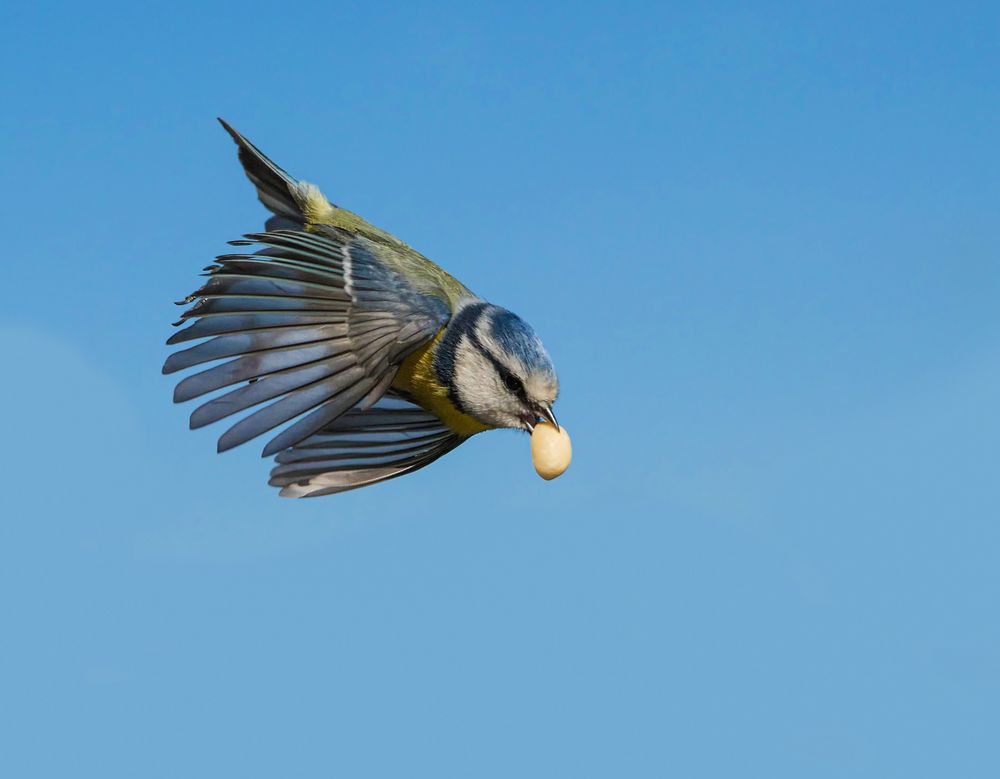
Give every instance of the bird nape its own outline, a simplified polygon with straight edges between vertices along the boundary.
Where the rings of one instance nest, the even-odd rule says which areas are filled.
[[[190,416],[191,429],[240,414],[218,440],[220,453],[269,432],[277,432],[264,447],[263,456],[276,458],[269,480],[287,497],[311,497],[347,491],[410,473],[433,462],[477,433],[495,428],[538,429],[540,420],[560,430],[552,409],[559,385],[550,357],[532,328],[512,312],[484,301],[437,265],[390,234],[326,200],[316,186],[290,177],[222,119],[218,120],[237,144],[239,159],[262,204],[272,213],[263,230],[230,243],[250,252],[221,255],[206,270],[207,281],[179,304],[191,304],[175,325],[187,325],[168,340],[168,345],[196,343],[170,355],[162,370],[168,374],[209,363],[214,365],[184,378],[174,389],[174,402],[204,399]],[[565,470],[569,460],[568,437],[564,452],[553,460]]]

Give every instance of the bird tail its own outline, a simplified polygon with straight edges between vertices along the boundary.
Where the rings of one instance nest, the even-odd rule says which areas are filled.
[[[308,220],[300,204],[304,185],[292,178],[224,120],[218,117],[219,122],[235,141],[239,149],[238,156],[246,175],[256,188],[260,202],[276,216],[266,223],[268,229],[301,229]]]

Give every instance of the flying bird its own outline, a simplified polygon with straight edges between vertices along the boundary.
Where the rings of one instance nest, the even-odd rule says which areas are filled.
[[[315,185],[292,178],[222,119],[218,120],[238,146],[238,157],[262,204],[272,213],[263,230],[229,243],[249,252],[221,255],[206,270],[207,282],[178,304],[190,306],[175,325],[188,325],[169,338],[168,345],[198,343],[173,353],[162,366],[165,375],[211,362],[215,365],[182,379],[174,390],[175,403],[211,395],[189,417],[192,430],[246,411],[218,440],[219,453],[274,431],[262,456],[276,458],[269,483],[287,497],[314,497],[360,488],[416,471],[451,451],[477,433],[496,428],[531,430],[542,420],[560,429],[552,408],[558,393],[558,379],[551,360],[535,330],[511,311],[485,301],[422,254],[353,213],[329,202]]]

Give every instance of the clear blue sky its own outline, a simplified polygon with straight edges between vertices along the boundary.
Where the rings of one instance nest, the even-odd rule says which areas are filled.
[[[4,280],[0,325],[4,430],[0,578],[0,775],[12,777],[853,777],[1000,776],[1000,252],[1000,10],[992,3],[499,4],[169,4],[157,9],[135,3],[20,3],[4,11],[0,127]],[[277,499],[255,445],[217,457],[214,428],[191,433],[160,369],[176,306],[227,240],[260,226],[264,215],[215,116],[224,116],[287,169],[424,251],[480,294],[525,316],[543,336],[562,376],[558,415],[574,435],[576,462],[564,478],[545,484],[532,473],[525,436],[486,434],[418,475],[339,497],[296,502]]]

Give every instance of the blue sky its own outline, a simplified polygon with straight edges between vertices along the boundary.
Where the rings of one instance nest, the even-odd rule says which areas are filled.
[[[401,777],[995,777],[1000,771],[1000,477],[1000,267],[998,263],[1000,13],[992,3],[520,4],[326,4],[234,4],[22,4],[5,12],[0,127],[5,268],[0,324],[5,432],[0,560],[0,774],[20,777]],[[419,474],[368,490],[314,501],[279,501],[254,444],[217,457],[215,428],[191,433],[160,369],[178,300],[197,286],[199,269],[264,217],[214,116],[224,116],[289,171],[430,255],[479,294],[523,314],[541,334],[561,374],[560,418],[574,435],[576,461],[564,478],[545,484],[532,473],[526,437],[510,433],[485,434]]]

